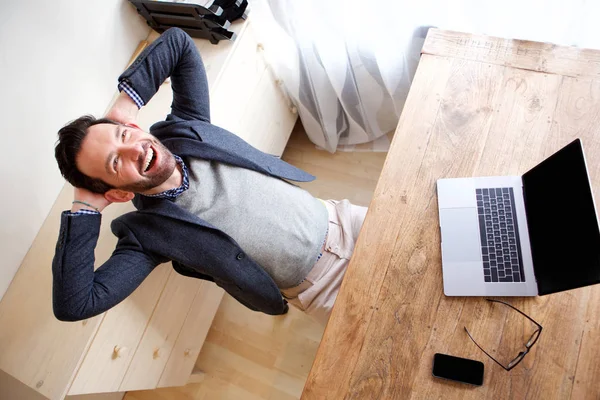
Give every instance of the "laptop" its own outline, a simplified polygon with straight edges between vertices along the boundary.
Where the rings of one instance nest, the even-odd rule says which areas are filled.
[[[577,139],[548,158],[522,176],[439,179],[437,183],[441,238],[444,293],[448,296],[530,296],[543,295],[600,283],[600,227],[581,141]]]

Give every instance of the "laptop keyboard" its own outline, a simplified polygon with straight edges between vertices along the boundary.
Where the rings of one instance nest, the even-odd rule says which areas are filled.
[[[512,188],[483,188],[476,190],[479,224],[480,229],[484,274],[485,282],[525,282],[515,209],[514,193]]]

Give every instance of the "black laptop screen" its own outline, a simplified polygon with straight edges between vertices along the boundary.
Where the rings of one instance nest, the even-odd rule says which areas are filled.
[[[600,282],[600,231],[580,140],[576,140],[559,151],[525,174],[523,178],[525,205],[535,274],[540,295],[571,289]]]

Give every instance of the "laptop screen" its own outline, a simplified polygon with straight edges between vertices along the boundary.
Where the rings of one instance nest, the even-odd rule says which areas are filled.
[[[581,141],[577,139],[523,175],[524,198],[535,274],[540,295],[571,289],[600,282],[600,230],[582,148]]]

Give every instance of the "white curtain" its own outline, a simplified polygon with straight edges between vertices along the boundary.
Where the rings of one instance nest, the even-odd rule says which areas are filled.
[[[375,0],[371,1],[337,0],[250,0],[251,18],[265,44],[266,56],[294,104],[311,141],[332,153],[340,145],[350,145],[372,141],[395,129],[420,57],[420,51],[428,28],[433,26],[445,29],[600,49],[600,1],[596,0],[410,0]]]

